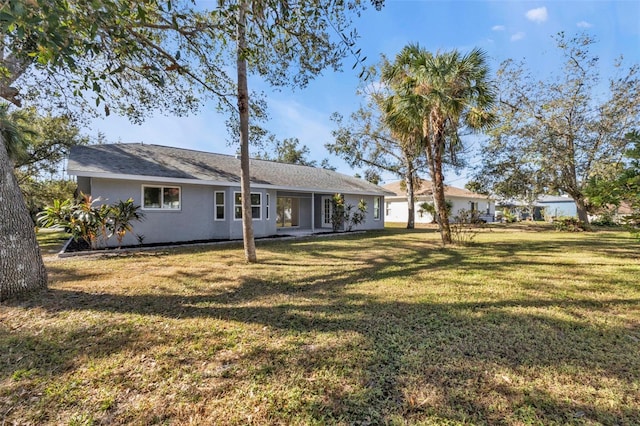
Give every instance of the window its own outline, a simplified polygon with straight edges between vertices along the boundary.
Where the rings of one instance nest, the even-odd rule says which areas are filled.
[[[224,220],[225,218],[225,193],[216,191],[214,195],[215,211],[215,220]]]
[[[374,220],[379,220],[381,217],[381,197],[374,197],[374,205],[373,210],[374,216]]]
[[[143,186],[143,209],[164,209],[179,210],[181,207],[181,187],[148,186]]]
[[[261,193],[251,193],[251,204],[252,218],[255,220],[261,220]],[[240,192],[234,192],[234,216],[236,220],[242,219],[242,198]]]
[[[265,219],[268,220],[269,220],[270,206],[270,196],[267,192],[266,196],[266,200],[265,209],[266,209],[265,214]]]
[[[471,212],[474,212],[478,211],[478,203],[476,202],[470,202],[470,208]]]

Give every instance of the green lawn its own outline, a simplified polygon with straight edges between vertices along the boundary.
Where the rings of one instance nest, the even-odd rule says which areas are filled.
[[[40,245],[41,253],[45,255],[57,254],[61,251],[64,245],[70,239],[70,234],[64,232],[64,231],[53,229],[39,228],[36,234]]]
[[[340,424],[494,424],[517,425],[581,424],[640,425],[640,244],[622,232],[567,233],[535,232],[525,227],[497,227],[481,233],[473,246],[440,249],[435,231],[391,229],[376,233],[258,243],[259,264],[245,264],[239,244],[48,261],[51,289],[28,300],[11,302],[0,307],[0,415],[7,424]]]

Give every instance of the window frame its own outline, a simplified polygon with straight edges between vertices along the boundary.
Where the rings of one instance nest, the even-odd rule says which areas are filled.
[[[378,196],[375,196],[373,202],[373,219],[376,220],[381,220],[382,217],[381,212],[382,197]]]
[[[238,221],[242,220],[242,200],[241,195],[242,197],[241,191],[234,191],[234,199],[233,197],[234,205],[234,221]],[[250,198],[257,194],[260,198],[260,204],[251,204],[252,212],[253,214],[253,208],[259,208],[259,213],[258,217],[254,217],[252,213],[252,220],[262,220],[262,192],[250,192]],[[240,204],[235,203],[237,198],[238,198],[238,194],[240,197]],[[240,216],[237,215],[238,209],[237,211],[238,206],[240,209]]]
[[[270,208],[270,194],[267,192],[265,195],[265,219],[267,222],[270,218],[269,212]]]
[[[214,191],[214,220],[217,221],[225,221],[226,219],[226,192],[224,191]],[[217,198],[218,194],[222,194],[222,204],[219,204]],[[222,216],[220,219],[218,216],[218,207],[222,207]]]
[[[151,211],[170,211],[174,212],[181,211],[182,207],[182,187],[178,185],[154,185],[143,184],[141,187],[141,209]],[[156,188],[160,189],[160,207],[149,207],[145,206],[145,188]],[[178,208],[165,207],[164,198],[165,189],[178,189]]]

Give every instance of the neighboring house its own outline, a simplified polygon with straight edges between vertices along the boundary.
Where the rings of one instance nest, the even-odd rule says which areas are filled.
[[[536,203],[536,206],[540,207],[544,219],[549,219],[567,216],[577,217],[577,208],[573,199],[567,196],[554,196],[546,195],[539,198]]]
[[[545,195],[540,197],[530,206],[521,201],[511,200],[501,200],[496,203],[496,208],[497,216],[501,218],[504,210],[506,209],[514,216],[516,220],[529,220],[531,215],[529,211],[533,206],[533,220],[552,220],[559,217],[568,216],[577,217],[577,210],[574,200],[566,196],[559,196]]]
[[[480,218],[488,222],[493,221],[495,210],[495,206],[494,202],[490,197],[469,191],[465,189],[445,185],[445,200],[452,204],[450,220],[461,210],[474,211],[478,212]],[[408,219],[408,203],[406,192],[402,187],[400,181],[383,185],[383,188],[395,194],[394,196],[387,195],[385,198],[385,221],[406,223]],[[422,187],[415,192],[415,223],[432,223],[434,219],[431,214],[423,211],[420,206],[425,202],[433,203],[433,198],[430,182],[423,182]]]
[[[135,234],[144,236],[143,243],[163,243],[200,240],[225,239],[242,239],[242,220],[240,174],[240,160],[233,156],[162,146],[136,143],[78,146],[71,148],[67,168],[67,174],[77,176],[78,190],[95,198],[101,197],[107,204],[132,198],[145,214],[143,221],[133,223]],[[332,196],[337,193],[343,194],[346,204],[357,206],[361,198],[367,203],[366,220],[354,230],[384,229],[383,198],[390,193],[364,180],[319,168],[252,159],[250,164],[252,213],[255,237],[267,237],[292,229],[316,232],[331,229]],[[138,241],[135,235],[127,235],[123,245],[135,245]]]

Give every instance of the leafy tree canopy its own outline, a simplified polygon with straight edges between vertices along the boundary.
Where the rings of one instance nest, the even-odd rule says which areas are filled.
[[[585,34],[570,38],[561,32],[554,38],[565,62],[561,73],[542,80],[534,78],[524,62],[505,61],[497,73],[500,97],[497,107],[498,122],[485,149],[483,166],[477,175],[477,179],[488,179],[487,185],[494,191],[509,194],[521,194],[547,192],[568,194],[576,202],[579,219],[584,222],[588,221],[584,187],[590,179],[612,174],[611,166],[619,162],[628,144],[624,135],[640,125],[640,80],[638,63],[624,68],[622,58],[614,64],[618,73],[608,81],[603,83],[597,64],[600,59],[590,52],[595,40]]]

